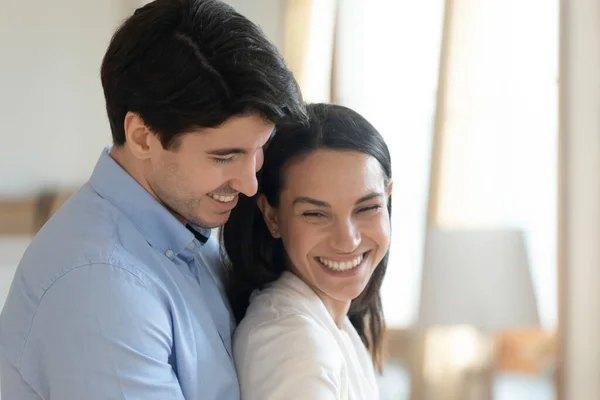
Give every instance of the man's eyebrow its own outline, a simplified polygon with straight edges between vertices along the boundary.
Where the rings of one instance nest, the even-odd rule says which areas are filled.
[[[225,156],[237,154],[247,154],[247,150],[246,150],[242,148],[223,148],[219,149],[216,149],[205,152],[210,155],[219,156]]]

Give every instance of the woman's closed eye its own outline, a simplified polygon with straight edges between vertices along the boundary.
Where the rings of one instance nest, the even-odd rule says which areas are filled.
[[[359,213],[364,213],[375,212],[381,209],[383,207],[380,205],[369,205],[371,206],[366,206],[361,208],[356,211]]]
[[[317,211],[306,211],[302,213],[302,216],[307,218],[316,219],[325,218],[326,216],[323,212]]]

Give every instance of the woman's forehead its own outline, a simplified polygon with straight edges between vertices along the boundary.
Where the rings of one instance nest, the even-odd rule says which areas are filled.
[[[317,196],[331,198],[341,197],[348,198],[359,198],[371,192],[379,192],[383,190],[385,184],[383,171],[379,163],[374,157],[360,152],[325,150],[319,150],[287,166],[283,179],[283,190],[294,196],[304,196],[313,197]]]

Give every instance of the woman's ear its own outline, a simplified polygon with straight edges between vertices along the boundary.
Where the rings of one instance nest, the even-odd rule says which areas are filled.
[[[389,200],[390,197],[392,193],[393,186],[393,182],[394,181],[390,180],[387,185],[386,192],[387,199]]]
[[[273,208],[269,203],[265,195],[261,194],[258,198],[257,204],[263,216],[265,222],[271,234],[275,239],[280,237],[278,217],[277,214],[277,209]]]

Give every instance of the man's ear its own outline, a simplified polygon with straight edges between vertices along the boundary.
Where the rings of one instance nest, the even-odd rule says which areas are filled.
[[[125,144],[136,158],[143,160],[150,158],[154,147],[160,145],[160,140],[146,125],[142,118],[136,113],[128,112],[125,117],[124,123],[125,139],[126,139]]]
[[[258,196],[257,204],[263,216],[265,222],[271,234],[275,238],[280,238],[280,230],[277,213],[277,209],[273,208],[268,202],[264,194]]]
[[[390,180],[388,184],[387,185],[386,191],[386,195],[388,199],[388,201],[392,193],[393,185],[393,181]]]

